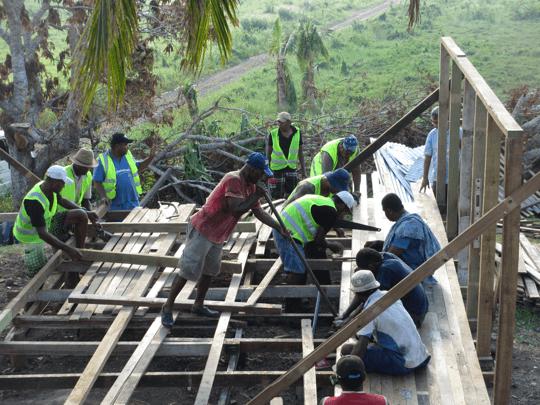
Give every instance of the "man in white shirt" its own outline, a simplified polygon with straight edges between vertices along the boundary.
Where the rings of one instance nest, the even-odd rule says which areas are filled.
[[[403,306],[400,299],[380,315],[356,333],[357,344],[345,344],[342,349],[342,355],[352,354],[358,356],[363,360],[367,372],[378,372],[395,375],[404,375],[428,364],[431,358],[417,331],[416,327],[412,319]],[[351,280],[351,291],[355,292],[357,296],[365,302],[364,309],[372,305],[388,291],[379,291],[380,284],[376,280],[372,272],[365,270],[360,270],[354,274]],[[367,345],[372,338],[377,340],[379,347]]]

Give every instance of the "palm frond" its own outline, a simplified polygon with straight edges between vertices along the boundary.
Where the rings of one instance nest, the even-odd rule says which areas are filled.
[[[282,38],[282,31],[281,27],[280,18],[278,17],[275,22],[272,32],[271,36],[268,43],[268,52],[270,56],[279,56],[280,51],[281,47]]]
[[[238,5],[238,0],[187,0],[184,25],[187,35],[186,56],[182,63],[184,69],[194,72],[200,71],[202,68],[209,38],[212,37],[217,44],[223,65],[231,57],[232,43],[232,36],[229,23],[237,25],[236,9]]]
[[[81,50],[79,58],[75,61],[75,72],[71,88],[79,88],[83,95],[83,112],[87,113],[96,91],[98,85],[104,73],[106,74],[107,82],[108,105],[116,110],[125,93],[126,79],[126,71],[131,69],[130,57],[138,42],[138,25],[135,2],[128,0],[96,0],[95,8],[77,46]]]

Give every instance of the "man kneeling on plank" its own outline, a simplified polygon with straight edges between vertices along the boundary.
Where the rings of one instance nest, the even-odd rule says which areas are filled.
[[[334,225],[336,221],[346,215],[350,215],[354,200],[351,194],[346,191],[341,191],[331,198],[314,195],[307,195],[295,201],[283,209],[281,216],[286,227],[291,230],[293,242],[297,244],[300,251],[304,257],[316,259],[326,258],[326,248],[330,249],[335,253],[339,253],[344,249],[340,243],[326,241],[326,235]],[[291,244],[282,237],[278,232],[274,231],[273,236],[287,275],[286,284],[291,285],[306,284],[307,276],[303,263]],[[331,284],[328,270],[315,270],[314,273],[320,284],[326,285]],[[300,310],[300,298],[286,298],[286,312],[292,312]]]
[[[363,359],[367,373],[378,372],[395,375],[407,374],[428,364],[431,358],[417,331],[413,321],[400,300],[398,300],[376,318],[356,333],[357,342],[353,344],[345,344],[342,348],[342,355],[353,354]],[[351,277],[351,291],[357,294],[355,298],[364,304],[364,310],[376,303],[388,291],[379,291],[380,284],[375,278],[372,272],[365,270],[360,270]],[[376,339],[378,347],[367,345],[371,339]]]
[[[253,153],[248,158],[242,169],[226,174],[210,195],[201,210],[190,219],[187,230],[187,237],[184,250],[180,259],[180,270],[175,276],[167,301],[162,308],[161,317],[163,326],[172,326],[174,322],[172,315],[174,301],[188,280],[197,282],[197,295],[190,313],[211,317],[218,317],[220,313],[203,305],[204,299],[213,277],[218,274],[221,265],[222,249],[241,216],[251,210],[257,219],[279,232],[285,232],[282,237],[289,238],[289,232],[281,230],[279,223],[260,207],[259,199],[264,196],[266,189],[262,180],[265,174],[271,178],[273,174],[269,167],[268,159],[260,153]]]
[[[64,250],[73,261],[79,261],[82,257],[82,253],[76,248],[84,248],[89,218],[97,227],[98,215],[92,211],[85,211],[71,201],[61,195],[64,186],[73,184],[64,167],[55,165],[48,169],[45,180],[36,184],[24,198],[14,227],[14,236],[21,242],[29,245],[25,248],[24,260],[32,278],[45,265],[47,261],[43,248],[43,242],[47,242],[54,248]],[[65,233],[65,228],[74,225],[75,233],[76,247],[69,246],[57,237]],[[68,287],[74,287],[77,283],[77,273],[66,273],[75,275],[68,280]],[[67,210],[57,212],[58,205]]]

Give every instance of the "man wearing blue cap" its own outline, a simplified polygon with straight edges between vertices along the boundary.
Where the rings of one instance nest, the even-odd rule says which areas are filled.
[[[94,185],[102,201],[110,205],[110,211],[119,210],[131,210],[136,207],[140,206],[139,199],[139,195],[142,194],[142,188],[139,173],[145,170],[155,157],[156,153],[156,146],[152,147],[150,154],[144,161],[138,162],[134,160],[131,152],[128,148],[128,144],[135,141],[128,138],[122,133],[114,133],[110,142],[110,149],[98,156],[98,164],[93,176]]]
[[[347,138],[341,138],[327,143],[322,147],[320,151],[313,159],[311,168],[310,177],[314,177],[318,175],[336,170],[343,167],[358,154],[358,142],[355,136],[352,135]],[[359,188],[360,186],[360,168],[357,167],[352,170],[354,189],[354,193],[358,198],[360,194]]]
[[[268,159],[260,153],[253,153],[248,158],[245,165],[239,170],[227,173],[210,195],[201,210],[189,219],[185,247],[179,262],[180,269],[174,279],[167,301],[162,308],[161,318],[163,326],[171,326],[175,323],[172,314],[174,301],[188,280],[193,281],[198,281],[196,298],[190,313],[211,317],[218,317],[220,313],[203,305],[204,299],[213,277],[220,271],[223,244],[226,242],[241,216],[250,210],[263,223],[271,227],[288,240],[290,233],[286,230],[282,232],[281,225],[260,207],[259,199],[264,196],[266,189],[262,180],[264,176],[272,177],[273,173],[270,169]]]

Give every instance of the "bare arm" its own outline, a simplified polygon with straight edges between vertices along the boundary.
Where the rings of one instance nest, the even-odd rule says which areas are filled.
[[[401,255],[405,250],[406,249],[396,247],[394,246],[390,246],[390,248],[386,251],[389,253],[391,253],[397,256],[398,257],[402,256]]]
[[[326,235],[328,232],[325,228],[321,226],[318,230],[314,240],[317,243],[319,243],[328,248],[332,250],[332,252],[337,254],[343,251],[344,247],[340,243],[334,242],[328,242],[326,239]]]
[[[284,207],[285,207],[291,203],[305,195],[310,194],[314,194],[315,188],[315,186],[308,182],[305,182],[298,185],[295,190],[284,203]]]
[[[358,340],[354,347],[354,348],[351,354],[359,357],[363,359],[367,351],[368,344],[369,340],[366,336],[361,336]]]
[[[63,197],[59,194],[57,196],[57,201],[58,205],[62,206],[62,207],[67,209],[70,210],[76,209],[80,209],[80,207],[71,201]]]
[[[354,187],[353,191],[359,195],[360,195],[360,184],[361,172],[360,167],[357,167],[352,170],[353,179],[353,183]]]
[[[99,195],[101,200],[108,205],[111,205],[111,199],[107,197],[106,193],[103,186],[102,182],[97,181],[93,181],[94,186]]]
[[[156,155],[156,149],[157,149],[156,145],[153,145],[150,152],[149,156],[143,161],[139,163],[138,167],[138,171],[141,172],[145,170],[152,162]]]
[[[47,231],[47,227],[37,227],[36,229],[39,237],[45,242],[49,244],[53,247],[57,249],[61,250],[65,252],[70,256],[72,260],[76,262],[82,259],[82,253],[77,249],[62,242],[53,235]]]
[[[90,204],[90,199],[83,198],[82,202],[81,203],[81,207],[85,208],[88,211],[92,211],[91,202]]]
[[[330,155],[325,151],[323,151],[320,156],[321,166],[321,168],[322,172],[317,174],[323,174],[330,171],[333,171],[333,168],[334,164],[332,159]]]
[[[425,155],[427,156],[424,156],[423,179],[422,184],[419,192],[426,191],[426,187],[430,189],[429,176],[429,169],[431,164],[432,158],[432,156]]]

